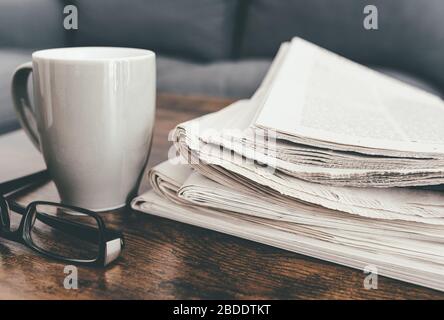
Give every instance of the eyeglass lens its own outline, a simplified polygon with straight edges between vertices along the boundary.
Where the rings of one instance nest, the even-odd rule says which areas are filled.
[[[64,258],[89,261],[96,259],[99,253],[100,236],[98,223],[95,218],[84,213],[69,209],[53,204],[38,204],[32,208],[31,217],[30,236],[33,243],[37,248]]]

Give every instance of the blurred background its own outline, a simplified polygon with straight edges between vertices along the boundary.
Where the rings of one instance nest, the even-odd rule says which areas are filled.
[[[118,46],[144,48],[155,51],[157,55],[157,87],[159,92],[189,95],[241,98],[249,97],[259,85],[281,43],[295,36],[299,36],[361,63],[440,95],[444,89],[444,0],[198,0],[0,0],[0,134],[18,128],[10,94],[10,84],[13,71],[19,64],[31,60],[31,53],[39,49],[70,46]],[[67,5],[75,5],[78,10],[78,30],[66,30],[63,26],[64,17],[63,8]],[[366,30],[362,24],[366,15],[363,11],[365,6],[371,4],[378,8],[378,30]]]

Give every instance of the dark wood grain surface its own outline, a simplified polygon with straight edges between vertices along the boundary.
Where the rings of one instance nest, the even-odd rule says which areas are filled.
[[[133,211],[127,208],[102,214],[109,227],[122,229],[126,237],[126,249],[118,262],[106,269],[78,267],[79,285],[78,290],[66,290],[63,285],[65,265],[39,256],[19,244],[0,239],[0,298],[35,299],[195,299],[203,298],[212,299],[425,299],[444,299],[443,293],[379,276],[379,288],[375,290],[366,290],[363,285],[365,276],[363,272],[226,235]],[[228,100],[163,95],[158,98],[157,118],[153,145],[149,166],[156,164],[167,158],[167,153],[171,144],[168,140],[168,132],[179,122],[219,109],[228,104]],[[54,185],[49,184],[21,199],[25,203],[34,199],[58,200]],[[13,152],[18,146],[11,143],[8,150],[1,150],[4,154]]]

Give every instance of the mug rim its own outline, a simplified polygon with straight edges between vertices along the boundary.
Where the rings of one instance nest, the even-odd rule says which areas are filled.
[[[55,61],[78,62],[104,62],[124,60],[134,60],[155,57],[155,53],[150,50],[137,48],[123,47],[92,46],[91,46],[87,46],[83,47],[67,47],[46,49],[33,52],[32,57],[33,60],[50,60]]]

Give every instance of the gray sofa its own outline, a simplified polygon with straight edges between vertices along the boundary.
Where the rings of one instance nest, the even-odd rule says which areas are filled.
[[[194,95],[204,95],[240,98],[250,96],[263,78],[280,43],[296,36],[300,36],[357,61],[441,95],[444,90],[444,2],[440,0],[372,0],[379,13],[379,30],[368,31],[363,28],[363,9],[369,2],[364,0],[70,0],[0,0],[0,134],[18,127],[12,107],[9,88],[11,75],[17,65],[30,59],[32,51],[45,48],[69,46],[126,46],[152,49],[157,53],[158,91]],[[79,30],[65,30],[63,26],[63,7],[68,4],[76,5],[79,12]]]

